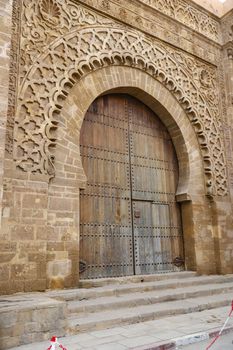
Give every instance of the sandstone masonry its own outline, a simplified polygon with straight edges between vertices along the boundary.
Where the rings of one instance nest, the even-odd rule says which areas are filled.
[[[233,273],[233,228],[232,215],[233,193],[233,131],[231,123],[233,91],[232,79],[233,73],[233,8],[220,19],[189,0],[166,1],[154,0],[88,0],[84,1],[60,0],[16,1],[0,1],[0,69],[1,75],[0,108],[0,198],[1,208],[0,255],[0,293],[5,294],[22,291],[42,291],[48,288],[60,288],[77,286],[79,279],[79,193],[87,181],[82,165],[79,148],[80,129],[87,109],[96,97],[113,90],[133,95],[149,106],[162,120],[171,135],[177,154],[180,171],[180,178],[176,196],[181,206],[187,269],[197,270],[199,274]]]

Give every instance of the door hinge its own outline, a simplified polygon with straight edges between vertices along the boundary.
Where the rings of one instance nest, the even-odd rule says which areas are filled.
[[[79,273],[82,273],[87,269],[87,265],[86,261],[80,260],[79,263]]]
[[[179,256],[180,257],[176,257],[173,261],[172,263],[177,267],[179,267],[183,266],[185,262],[183,258]]]

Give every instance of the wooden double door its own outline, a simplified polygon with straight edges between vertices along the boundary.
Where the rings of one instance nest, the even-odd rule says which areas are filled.
[[[138,274],[150,274],[159,272],[174,271],[184,269],[174,265],[174,259],[183,257],[183,242],[179,207],[175,200],[175,195],[178,179],[178,166],[175,151],[170,137],[165,127],[157,116],[146,106],[138,100],[128,95],[122,94],[111,94],[97,98],[87,111],[81,131],[80,147],[83,165],[88,181],[86,189],[81,191],[80,200],[80,260],[81,278],[88,278],[111,277]]]

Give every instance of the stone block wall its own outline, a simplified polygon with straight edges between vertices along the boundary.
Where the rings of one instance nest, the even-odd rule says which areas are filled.
[[[114,88],[124,87],[124,92],[133,94],[157,112],[166,122],[177,148],[182,170],[178,196],[183,207],[185,244],[187,255],[186,266],[202,273],[233,273],[233,256],[232,205],[233,201],[232,140],[232,64],[231,43],[232,17],[228,14],[221,20],[195,5],[189,13],[191,1],[176,1],[177,8],[168,8],[155,1],[139,0],[132,2],[104,0],[79,0],[52,0],[53,11],[48,13],[48,0],[39,1],[25,0],[21,8],[21,0],[16,0],[13,13],[11,1],[0,1],[0,85],[0,206],[3,199],[0,236],[0,293],[41,290],[77,286],[79,277],[79,193],[86,181],[79,154],[79,136],[82,120],[89,105],[98,95]],[[184,121],[177,130],[181,114]],[[136,44],[129,50],[131,40]],[[187,16],[180,15],[185,9]],[[174,101],[179,101],[178,108]]]
[[[38,293],[34,294],[20,295],[5,298],[1,298],[0,324],[0,350],[4,350],[10,348],[19,346],[23,344],[32,343],[42,341],[47,341],[54,335],[64,336],[67,326],[67,322],[66,318],[67,314],[67,309],[66,302],[57,300]]]

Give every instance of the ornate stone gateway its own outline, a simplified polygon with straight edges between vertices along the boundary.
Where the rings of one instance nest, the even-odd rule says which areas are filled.
[[[101,97],[94,101],[86,115],[81,132],[81,152],[84,169],[88,180],[88,184],[85,190],[81,192],[81,240],[80,245],[81,262],[83,269],[82,278],[110,277],[137,274],[148,274],[160,271],[177,271],[176,261],[183,258],[183,243],[179,207],[175,200],[175,196],[178,179],[178,166],[175,151],[168,132],[157,116],[147,107],[136,99],[124,94],[114,94]]]
[[[233,162],[232,95],[233,53],[232,10],[221,18],[213,15],[190,0],[13,0],[0,3],[0,17],[3,16],[3,40],[0,44],[1,85],[0,162],[0,293],[44,290],[50,288],[77,287],[80,278],[146,273],[176,269],[183,259],[183,240],[185,255],[185,270],[195,270],[200,274],[233,273],[233,215]],[[179,210],[176,201],[180,204],[184,241],[181,235]],[[170,152],[174,144],[173,158],[167,159]],[[132,96],[117,97],[113,92]],[[90,108],[85,120],[87,109],[101,96]],[[80,132],[82,148],[80,153]]]

